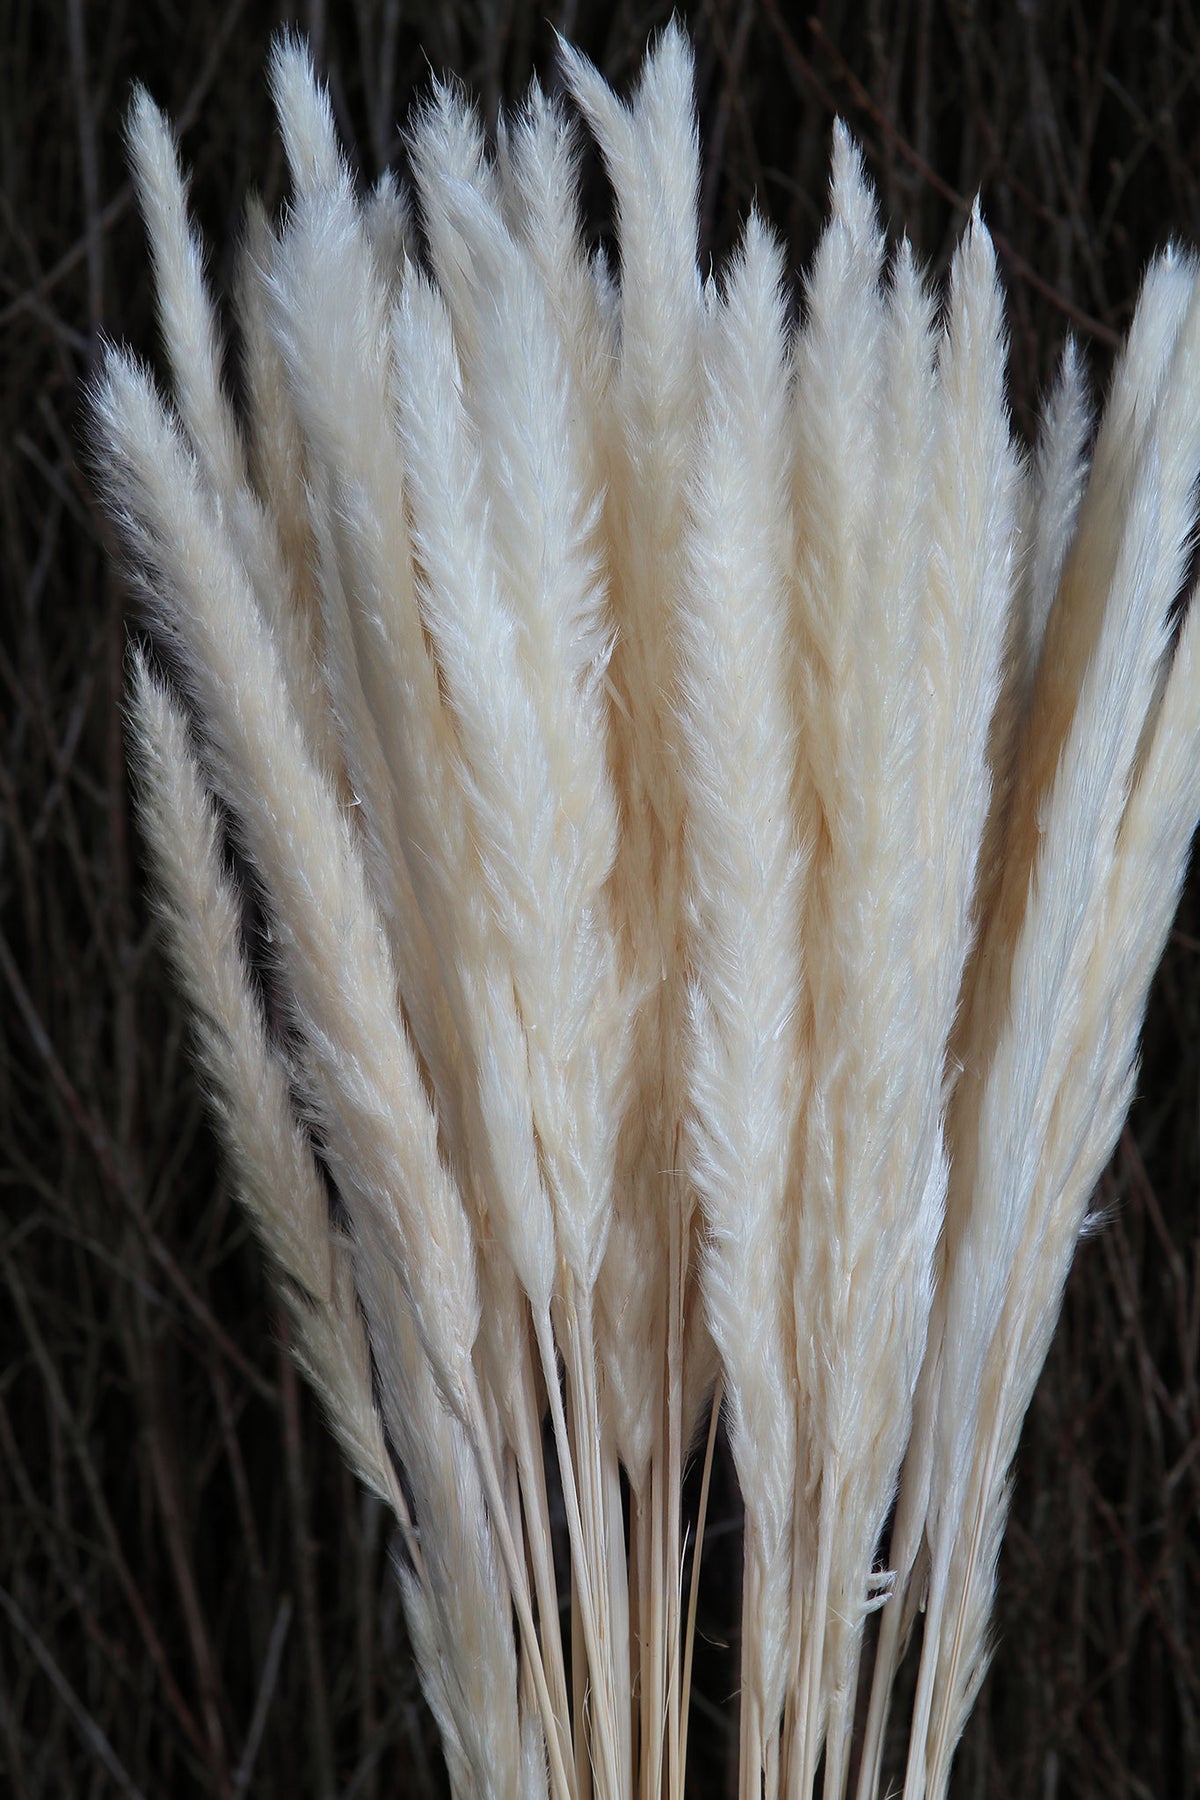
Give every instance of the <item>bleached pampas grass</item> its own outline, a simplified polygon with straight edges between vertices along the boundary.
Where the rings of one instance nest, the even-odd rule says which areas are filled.
[[[699,1518],[681,1512],[686,1459],[712,1456],[720,1405],[746,1510],[740,1695],[741,1795],[944,1795],[954,1746],[982,1677],[1010,1464],[1093,1188],[1130,1102],[1142,1012],[1200,811],[1200,611],[1177,609],[1193,540],[1200,447],[1200,291],[1192,259],[1168,252],[1151,268],[1095,440],[1082,361],[1068,349],[1033,457],[1014,444],[1005,409],[1005,334],[993,246],[974,215],[940,306],[907,244],[889,254],[857,150],[836,132],[830,220],[790,325],[782,249],[758,217],[719,281],[697,269],[698,148],[687,41],[669,28],[626,104],[564,49],[565,104],[534,91],[491,151],[465,99],[442,86],[410,124],[414,195],[389,178],[360,195],[302,47],[282,41],[271,69],[293,192],[281,222],[249,209],[235,306],[244,407],[237,411],[170,130],[144,93],[132,107],[130,148],[153,254],[174,407],[128,354],[113,350],[93,399],[103,480],[143,597],[153,654],[133,651],[130,710],[142,805],[169,941],[242,1195],[295,1319],[299,1355],[351,1463],[395,1514],[407,1617],[457,1796],[649,1799],[684,1789]],[[580,237],[577,114],[596,136],[617,204],[619,272]],[[888,1710],[900,1655],[924,1611],[907,1758]],[[566,1517],[570,1607],[560,1606],[553,1495]]]

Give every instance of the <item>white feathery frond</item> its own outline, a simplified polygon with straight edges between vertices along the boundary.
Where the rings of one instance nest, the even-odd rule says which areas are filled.
[[[250,484],[244,447],[222,376],[222,349],[214,308],[205,282],[201,246],[189,226],[186,188],[170,128],[143,88],[136,91],[128,125],[130,156],[152,254],[159,318],[180,418],[208,485],[219,499],[230,535],[246,564],[259,607],[277,635],[293,695],[318,755],[330,749],[327,700],[313,674],[302,610],[298,605],[274,520]]]
[[[915,907],[910,948],[905,952],[902,913],[892,954],[907,963],[916,1005],[913,1037],[895,1067],[924,1070],[922,1082],[901,1076],[913,1106],[909,1128],[916,1155],[909,1178],[911,1195],[924,1191],[910,1252],[930,1278],[950,1179],[942,1116],[955,1079],[951,1038],[987,869],[985,845],[991,807],[1004,656],[1011,649],[1016,571],[1013,553],[1020,470],[1008,430],[1004,399],[1005,337],[993,246],[977,215],[973,217],[953,261],[946,325],[938,350],[936,383],[930,382],[929,488],[919,527],[929,548],[915,620],[912,873]],[[904,1359],[907,1394],[889,1401],[905,1420],[903,1440],[888,1434],[893,1490],[899,1473],[898,1447],[906,1459],[889,1549],[891,1583],[879,1644],[860,1795],[877,1779],[883,1725],[907,1591],[923,1530],[936,1410],[942,1295],[927,1287],[922,1303],[925,1319],[907,1332]],[[882,1134],[894,1144],[898,1136],[895,1123]],[[896,531],[884,525],[884,548]]]
[[[1108,991],[1098,1001],[1104,1015],[1092,1065],[1094,1075],[1106,1070],[1105,1087],[1114,1082],[1123,1087],[1131,1066],[1150,981],[1160,958],[1176,907],[1200,808],[1200,611],[1192,592],[1144,756],[1120,826],[1113,872],[1106,898],[1104,928],[1093,959]],[[1098,1149],[1094,1140],[1114,1137],[1121,1115],[1115,1107],[1098,1107],[1085,1154],[1092,1163],[1102,1163],[1107,1152]]]
[[[645,1172],[630,1144],[634,1131],[646,1131],[645,1109],[635,1103],[628,1111],[620,1148],[613,1208],[603,1262],[596,1281],[595,1314],[599,1362],[603,1372],[603,1400],[606,1420],[634,1494],[647,1504],[657,1434],[661,1428],[662,1376],[664,1360],[663,1280],[668,1258],[668,1222],[662,1202],[662,1183],[657,1169]]]
[[[95,417],[109,457],[111,495],[131,548],[157,577],[157,622],[176,651],[205,718],[207,757],[253,864],[260,870],[270,899],[272,928],[311,1063],[307,1074],[335,1178],[351,1213],[369,1217],[395,1246],[423,1343],[450,1404],[459,1404],[470,1380],[470,1353],[479,1323],[473,1248],[462,1203],[439,1156],[435,1126],[410,1044],[394,1007],[395,976],[345,816],[326,777],[315,767],[241,563],[222,533],[196,468],[143,371],[113,351],[95,396]]]
[[[271,1045],[242,949],[242,903],[222,865],[216,814],[192,750],[181,710],[138,652],[132,666],[131,714],[140,791],[139,815],[153,858],[172,962],[194,1014],[197,1053],[237,1175],[239,1192],[252,1223],[285,1279],[281,1286],[299,1333],[298,1359],[318,1392],[331,1425],[356,1473],[402,1521],[407,1517],[372,1396],[369,1357],[343,1249],[331,1228],[326,1194],[295,1112],[288,1075],[277,1049]]]
[[[296,641],[303,660],[301,668],[291,673],[293,685],[299,692],[319,674],[321,662],[320,623],[310,561],[312,548],[307,485],[308,463],[306,445],[289,390],[286,367],[275,339],[270,316],[269,291],[279,246],[261,201],[250,199],[238,270],[238,314],[241,331],[242,369],[247,395],[247,439],[251,481],[263,507],[270,510],[289,578],[289,592],[304,624]]]
[[[222,352],[213,306],[205,283],[202,249],[187,220],[187,192],[170,126],[145,89],[136,87],[127,125],[129,153],[152,257],[159,321],[171,369],[176,403],[194,448],[214,488],[225,498],[233,494],[244,480],[244,455],[232,408],[223,387]]]
[[[407,539],[398,512],[402,490],[400,455],[387,412],[390,348],[386,289],[376,269],[346,173],[340,169],[333,189],[313,188],[298,196],[289,231],[265,277],[267,321],[305,437],[311,580],[316,579],[321,613],[320,632],[325,679],[337,724],[339,757],[375,900],[386,924],[411,1030],[434,1086],[447,1144],[461,1158],[456,1036],[438,980],[437,962],[407,859],[396,762],[384,736],[394,705],[380,679],[379,639],[419,634]],[[436,727],[436,682],[423,650],[409,672],[428,737]],[[360,576],[364,538],[390,570],[385,584],[372,586]],[[323,111],[309,95],[309,107],[322,119]]]
[[[298,196],[336,187],[346,174],[346,164],[338,145],[336,129],[327,91],[317,78],[307,46],[298,35],[285,30],[273,41],[269,67],[269,84],[293,186]]]
[[[1091,471],[1080,503],[1074,535],[1048,615],[1004,847],[1005,879],[996,900],[993,941],[1006,944],[1005,955],[991,954],[994,982],[972,999],[972,1008],[988,1011],[996,1004],[992,988],[1003,985],[1039,843],[1040,818],[1079,699],[1084,677],[1106,626],[1108,583],[1123,539],[1132,521],[1131,506],[1138,466],[1163,393],[1195,284],[1195,260],[1169,251],[1155,259],[1146,274],[1126,343],[1117,362],[1095,442]]]
[[[402,1286],[382,1242],[368,1235],[359,1244],[354,1266],[376,1364],[381,1408],[412,1494],[412,1512],[420,1534],[423,1582],[429,1605],[423,1624],[436,1642],[440,1702],[450,1715],[466,1767],[457,1777],[456,1789],[465,1799],[507,1800],[520,1793],[521,1749],[518,1698],[518,1659],[507,1580],[472,1446],[462,1424],[447,1409],[426,1361]]]
[[[594,1457],[591,1297],[609,1225],[624,1032],[612,942],[600,913],[615,833],[602,761],[590,774],[599,783],[586,812],[570,709],[587,704],[569,662],[558,671],[569,690],[559,694],[567,725],[548,739],[521,652],[522,627],[493,531],[504,506],[493,507],[478,435],[455,394],[459,366],[449,314],[439,295],[418,278],[404,292],[394,318],[398,363],[421,369],[428,379],[400,390],[399,411],[409,470],[408,493],[423,612],[462,752],[458,776],[469,803],[477,864],[498,935],[507,952],[523,1032],[536,1139],[537,1172],[552,1203],[558,1252],[571,1279],[562,1347],[580,1433],[576,1455],[581,1465]],[[600,1656],[615,1649],[594,1626],[593,1609],[602,1598],[601,1570],[578,1566],[597,1714],[615,1716],[612,1678]],[[565,517],[553,518],[554,492],[544,481],[546,516],[525,521],[535,547],[552,567],[570,546],[572,494],[564,496]],[[578,1528],[600,1496],[580,1469],[563,1468],[574,1541],[588,1543],[594,1534]],[[556,628],[543,617],[551,596],[536,587],[522,594],[544,657],[557,654]],[[511,442],[505,478],[521,484],[524,446]],[[549,1317],[535,1318],[548,1384],[556,1378],[547,1350]],[[516,424],[535,445],[536,424],[518,395]],[[597,1736],[597,1759],[607,1765],[613,1748]],[[505,306],[503,270],[497,269],[496,305]],[[540,580],[536,563],[519,573]]]
[[[1022,579],[1023,660],[1026,673],[1025,704],[1040,657],[1049,617],[1078,524],[1081,502],[1087,486],[1092,415],[1085,363],[1075,338],[1068,339],[1042,418],[1033,477],[1028,536]]]
[[[611,461],[610,550],[614,566],[613,601],[619,635],[611,671],[625,707],[614,712],[614,730],[631,741],[618,746],[619,781],[640,783],[638,795],[622,794],[630,808],[630,861],[642,860],[626,879],[639,885],[666,856],[683,812],[662,698],[674,690],[671,661],[672,619],[679,602],[685,497],[697,411],[702,295],[696,266],[698,158],[690,49],[679,27],[671,26],[649,54],[631,109],[620,104],[591,65],[564,46],[563,66],[566,83],[597,135],[614,190],[620,226],[621,260],[619,361],[613,376],[613,400],[619,425]],[[658,962],[660,931],[677,932],[674,882],[666,881],[646,957]],[[625,897],[631,914],[653,911],[654,888]]]
[[[377,180],[363,204],[363,222],[381,274],[391,287],[395,287],[415,253],[416,237],[409,191],[391,170],[387,170]]]
[[[616,1126],[628,1035],[628,1007],[619,983],[606,896],[617,844],[616,803],[607,768],[607,721],[603,685],[612,632],[597,566],[600,492],[588,487],[588,460],[582,439],[584,411],[573,385],[564,347],[531,261],[466,188],[447,199],[487,304],[479,309],[471,352],[464,353],[463,388],[479,454],[478,487],[487,494],[486,541],[491,547],[497,603],[515,623],[518,669],[495,663],[492,676],[527,688],[532,715],[520,729],[525,740],[535,731],[544,746],[552,829],[544,865],[526,863],[534,892],[509,893],[512,923],[499,922],[514,961],[519,1003],[529,1036],[535,1111],[551,1194],[578,1219],[578,1249],[568,1248],[570,1226],[559,1225],[569,1263],[588,1288],[593,1284],[606,1233]],[[477,833],[486,842],[489,818],[503,802],[504,789],[481,794]],[[465,633],[482,671],[493,658],[484,637]],[[508,801],[518,828],[526,813],[520,794]],[[450,659],[443,655],[443,668],[453,695]],[[510,776],[515,763],[503,754],[498,761]]]
[[[620,240],[620,289],[599,258],[592,263],[593,292],[616,356],[606,390],[613,423],[607,443],[604,537],[616,640],[608,672],[611,762],[623,821],[612,892],[627,967],[638,1001],[631,1061],[631,1095],[617,1152],[614,1253],[602,1267],[597,1288],[603,1349],[620,1448],[635,1486],[641,1486],[656,1431],[661,1433],[670,1323],[662,1298],[671,1291],[669,1211],[691,1205],[675,1171],[681,1100],[670,1051],[679,1019],[680,843],[684,812],[673,715],[675,622],[684,576],[685,490],[694,453],[703,301],[697,267],[699,166],[690,46],[673,24],[651,49],[630,106],[620,103],[593,66],[566,45],[559,45],[564,81],[598,141],[615,198]]]
[[[821,1529],[829,1571],[830,1766],[844,1779],[860,1624],[874,1600],[867,1583],[908,1440],[918,1374],[925,1351],[947,1175],[941,1125],[947,1047],[972,930],[977,862],[990,800],[989,740],[1010,611],[1017,470],[1003,403],[1005,340],[994,258],[987,234],[975,218],[956,257],[932,411],[930,300],[902,252],[889,298],[882,393],[891,397],[880,423],[876,535],[867,535],[854,661],[839,703],[847,720],[833,752],[850,800],[825,813],[828,840],[827,935],[810,931],[810,960],[822,959],[813,977],[814,1087],[804,1193],[828,1196],[828,1271],[816,1298],[822,1361],[815,1397],[822,1455]],[[929,469],[925,507],[910,472]]]
[[[1144,437],[1130,483],[1127,526],[1109,569],[1100,573],[1107,601],[1099,634],[1040,822],[1040,850],[1011,967],[1010,987],[989,1043],[987,1017],[977,1020],[970,1044],[972,1057],[955,1123],[955,1192],[972,1193],[977,1155],[985,1168],[1008,1170],[1013,1181],[1028,1180],[1053,1100],[1059,1062],[1074,1039],[1092,945],[1089,927],[1108,882],[1118,831],[1149,709],[1156,698],[1169,631],[1169,611],[1182,582],[1192,521],[1192,490],[1200,445],[1187,413],[1195,383],[1191,335],[1200,334],[1200,307],[1194,304],[1176,358],[1178,397],[1169,416]],[[1024,1230],[1021,1213],[1000,1202],[993,1208],[1014,1243]],[[1079,530],[1108,531],[1086,499]],[[990,1154],[981,1147],[988,1129],[1000,1133]],[[1092,558],[1094,549],[1085,545],[1078,553]],[[1025,1138],[1026,1121],[1035,1137]]]
[[[1143,435],[1128,490],[1126,522],[1105,587],[1106,606],[1042,818],[1040,849],[1012,962],[1010,991],[993,1048],[983,1039],[972,1046],[980,1060],[955,1123],[938,1431],[929,1519],[934,1591],[949,1609],[951,1648],[931,1652],[921,1680],[933,1705],[927,1758],[934,1793],[947,1778],[954,1725],[975,1666],[995,1568],[980,1561],[980,1542],[1000,1542],[992,1529],[1019,1429],[1046,1346],[1088,1197],[1131,1093],[1127,1080],[1134,1044],[1126,1040],[1103,1125],[1095,1117],[1100,1094],[1078,1074],[1094,1064],[1097,1034],[1107,1029],[1115,996],[1105,987],[1121,963],[1094,958],[1118,861],[1119,836],[1149,711],[1157,700],[1171,608],[1184,577],[1195,518],[1194,486],[1200,466],[1200,298],[1194,284],[1192,302],[1175,342],[1162,405]],[[1079,530],[1108,530],[1085,499]],[[914,1736],[911,1767],[920,1770],[923,1750]]]
[[[636,1006],[629,1103],[617,1147],[615,1205],[621,1252],[601,1268],[598,1299],[603,1359],[614,1369],[621,1421],[639,1441],[621,1444],[635,1454],[647,1441],[669,1486],[677,1481],[682,1460],[684,1306],[692,1241],[693,1197],[677,1166],[683,1083],[672,1052],[682,1025],[681,936],[681,843],[684,815],[675,702],[675,634],[685,576],[686,485],[694,456],[700,394],[700,338],[704,304],[697,266],[699,165],[692,53],[682,30],[672,23],[652,47],[630,106],[619,103],[592,66],[563,47],[565,85],[593,129],[614,194],[620,241],[617,355],[608,390],[615,425],[608,444],[605,531],[616,639],[609,671],[611,761],[623,826],[611,896]],[[660,1642],[679,1643],[679,1516],[673,1508],[663,1522],[657,1564],[639,1604],[660,1610],[667,1623],[642,1657],[643,1731],[663,1756],[662,1780],[678,1780],[678,1669]],[[634,1266],[636,1290],[615,1293],[611,1283]],[[611,290],[598,263],[596,291],[607,312]],[[631,1355],[649,1339],[654,1351],[635,1368]],[[610,1328],[627,1311],[629,1334]]]
[[[434,379],[404,386],[398,398],[409,469],[409,495],[425,622],[435,649],[461,749],[460,779],[469,800],[478,865],[501,939],[509,954],[517,999],[529,1041],[528,1053],[539,1122],[560,1243],[570,1266],[589,1287],[603,1242],[605,1193],[591,1168],[584,1187],[570,1166],[572,1134],[583,1129],[611,1130],[609,1106],[590,1122],[572,1115],[571,1097],[548,1088],[591,1026],[571,989],[578,965],[571,939],[579,934],[560,850],[560,798],[520,650],[520,626],[500,587],[478,440],[461,405],[446,402],[457,386],[457,360],[448,313],[438,295],[418,277],[407,286],[397,311],[395,324],[398,364],[433,372]]]
[[[931,689],[926,720],[933,737],[922,753],[923,784],[920,817],[930,825],[920,844],[934,908],[930,928],[945,948],[935,967],[933,997],[939,1032],[948,1033],[958,1001],[966,958],[977,929],[977,867],[991,797],[994,717],[1000,696],[1005,651],[1010,647],[1017,571],[1014,549],[1020,466],[1010,436],[1005,398],[1006,338],[994,247],[979,218],[972,218],[952,265],[948,330],[939,353],[934,493],[930,523],[931,578],[921,625],[921,681]]]
[[[798,743],[788,695],[790,573],[793,561],[787,397],[787,342],[780,251],[757,217],[752,217],[723,302],[716,307],[706,335],[705,401],[687,537],[688,575],[680,618],[680,714],[688,804],[686,848],[688,995],[686,1169],[702,1205],[706,1234],[702,1278],[710,1329],[721,1354],[734,1455],[747,1511],[749,1554],[762,1559],[756,1579],[765,1604],[747,1637],[743,1683],[756,1693],[767,1733],[783,1713],[796,1442],[779,1263],[789,1156],[797,1115],[802,899],[808,847],[796,844],[789,805]]]
[[[458,189],[469,188],[502,228],[506,224],[501,182],[494,162],[489,158],[480,117],[462,90],[454,84],[436,81],[428,100],[418,110],[408,132],[409,159],[433,277],[454,321],[456,338],[465,353],[469,348],[476,311],[486,298],[477,288],[447,199]]]
[[[1033,689],[1041,657],[1049,614],[1058,593],[1066,559],[1074,539],[1080,505],[1087,484],[1092,416],[1084,364],[1073,338],[1069,339],[1043,410],[1036,455],[1024,462],[1014,530],[1018,576],[1001,674],[1000,690],[992,721],[989,760],[992,782],[991,806],[980,862],[976,915],[989,919],[1005,877],[1023,735],[1030,727]]]
[[[335,645],[350,628],[357,655],[343,651],[343,685],[352,722],[356,673],[370,714],[360,718],[355,745],[383,846],[392,841],[386,810],[394,804],[401,855],[391,864],[392,892],[385,911],[396,940],[406,1008],[439,1095],[445,1125],[460,1121],[465,1140],[459,1161],[479,1169],[497,1229],[535,1307],[544,1310],[553,1280],[553,1245],[549,1210],[537,1174],[524,1046],[509,974],[497,960],[484,900],[469,875],[476,861],[451,722],[446,718],[419,611],[406,521],[404,456],[391,416],[411,374],[395,357],[390,303],[362,226],[345,171],[326,156],[336,176],[331,187],[314,187],[299,201],[276,283],[278,332],[311,449],[327,482],[327,602]],[[302,86],[300,102],[325,117]],[[465,1059],[465,1081],[453,1076],[459,1054]],[[454,1026],[442,1015],[442,993]]]
[[[579,204],[580,154],[576,129],[561,107],[533,83],[511,131],[512,178],[518,202],[515,230],[537,269],[571,367],[581,420],[577,433],[586,468],[585,493],[601,488],[606,474],[606,447],[613,424],[608,400],[611,374],[617,359],[615,323],[599,282],[599,263],[590,262],[582,238]]]
[[[863,564],[875,504],[878,454],[876,424],[881,371],[883,304],[880,289],[884,243],[860,155],[840,121],[833,136],[832,217],[821,238],[805,286],[805,316],[796,342],[793,411],[795,435],[795,499],[798,539],[798,607],[805,666],[799,673],[795,705],[806,727],[806,754],[822,812],[835,818],[853,799],[852,771],[842,774],[835,761],[846,734],[836,712],[841,696],[852,690],[854,629],[864,607]]]
[[[868,864],[880,801],[876,760],[889,717],[865,705],[866,660],[855,662],[858,632],[883,626],[870,612],[867,574],[874,515],[880,500],[877,416],[884,358],[885,316],[880,284],[884,243],[858,153],[841,126],[835,131],[831,221],[822,236],[806,287],[806,314],[795,345],[792,405],[794,506],[797,552],[791,675],[794,711],[802,725],[802,753],[792,782],[797,827],[813,845],[804,924],[806,1036],[810,1049],[804,1121],[790,1251],[798,1429],[807,1465],[796,1499],[797,1615],[804,1618],[803,1665],[793,1669],[788,1754],[798,1765],[796,1792],[809,1793],[817,1759],[822,1667],[832,1549],[831,1507],[838,1478],[829,1426],[837,1406],[826,1385],[840,1359],[833,1339],[827,1357],[824,1334],[841,1278],[837,1237],[852,1199],[837,1118],[829,1115],[830,1085],[850,1073],[837,1047],[851,1043],[862,1022],[844,1016],[844,978],[869,920]],[[835,898],[833,882],[850,869],[852,886]]]

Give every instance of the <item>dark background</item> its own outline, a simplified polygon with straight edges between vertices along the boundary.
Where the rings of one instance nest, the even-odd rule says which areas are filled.
[[[0,1785],[17,1795],[423,1796],[441,1791],[440,1763],[409,1658],[380,1512],[357,1491],[287,1361],[284,1328],[217,1161],[187,1060],[186,1032],[149,928],[129,813],[119,708],[128,608],[83,471],[80,389],[103,331],[154,352],[146,258],[123,164],[120,122],[136,76],[180,123],[216,284],[224,283],[248,185],[279,202],[283,169],[261,74],[272,32],[286,18],[307,30],[366,177],[400,153],[396,123],[432,69],[462,73],[493,116],[536,68],[552,80],[552,22],[625,85],[665,7],[639,4],[307,5],[5,0],[0,9],[0,1133]],[[830,122],[840,112],[862,142],[889,221],[942,268],[976,189],[999,245],[1011,312],[1013,416],[1024,434],[1067,330],[1079,333],[1101,385],[1149,252],[1168,237],[1200,237],[1200,23],[1189,5],[834,3],[797,10],[775,0],[682,8],[695,33],[706,152],[704,250],[723,250],[752,196],[787,233],[797,263],[807,257],[824,214]],[[1056,1343],[1026,1429],[1002,1570],[995,1664],[959,1755],[956,1796],[1048,1800],[1200,1793],[1200,1451],[1197,1100],[1200,925],[1192,882],[1152,998],[1140,1097],[1103,1191],[1111,1223],[1080,1249]],[[699,1667],[694,1794],[730,1793],[733,1657],[714,1647]],[[735,1634],[736,1504],[720,1483],[708,1546],[705,1634],[725,1643]]]

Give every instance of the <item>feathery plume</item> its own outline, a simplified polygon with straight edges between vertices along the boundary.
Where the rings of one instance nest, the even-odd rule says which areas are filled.
[[[112,349],[91,399],[101,474],[153,646],[131,653],[130,739],[162,923],[238,1188],[295,1324],[295,1351],[352,1466],[395,1516],[397,1579],[456,1800],[682,1800],[706,1499],[722,1409],[745,1516],[738,1788],[742,1800],[844,1796],[940,1796],[981,1679],[1013,1456],[1093,1189],[1133,1094],[1141,1019],[1200,811],[1200,621],[1180,603],[1194,544],[1200,464],[1200,287],[1193,258],[1171,250],[1152,265],[1094,437],[1084,359],[1068,345],[1031,459],[1015,446],[1005,405],[1005,331],[996,257],[977,205],[953,259],[944,312],[907,242],[889,252],[862,158],[836,126],[830,213],[792,330],[782,249],[756,214],[725,274],[701,282],[693,54],[676,23],[655,42],[628,102],[563,45],[564,101],[535,88],[493,139],[459,90],[439,83],[409,128],[413,194],[389,173],[362,195],[304,45],[284,34],[269,68],[292,189],[281,219],[249,205],[233,300],[243,380],[232,384],[171,129],[139,89],[128,140],[151,247],[172,406],[130,354]],[[615,204],[620,272],[586,242],[579,207],[580,120],[596,140]],[[920,1660],[903,1769],[885,1766],[895,1675],[921,1610]],[[709,1420],[699,1513],[686,1513],[685,1457]]]

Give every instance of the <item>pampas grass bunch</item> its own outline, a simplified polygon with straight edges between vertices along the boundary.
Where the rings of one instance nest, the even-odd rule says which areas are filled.
[[[302,46],[281,41],[270,70],[293,190],[281,221],[249,206],[235,302],[239,409],[169,126],[142,92],[130,114],[131,153],[151,244],[173,405],[130,354],[112,350],[93,398],[99,461],[150,633],[131,658],[130,711],[144,822],[171,951],[241,1193],[294,1319],[297,1354],[354,1469],[394,1514],[404,1606],[456,1796],[615,1800],[682,1796],[706,1495],[721,1413],[744,1506],[739,1794],[944,1796],[954,1747],[982,1678],[1011,1462],[1092,1193],[1132,1097],[1141,1017],[1200,811],[1200,611],[1183,611],[1200,473],[1200,289],[1192,258],[1168,251],[1151,267],[1097,427],[1081,359],[1069,346],[1032,456],[1014,442],[1005,407],[1005,331],[994,249],[976,210],[939,301],[907,243],[889,249],[856,147],[836,131],[829,220],[792,323],[782,248],[758,216],[720,277],[697,268],[699,153],[687,40],[668,28],[627,103],[565,47],[562,102],[534,89],[491,146],[466,99],[441,85],[410,123],[411,192],[391,177],[360,193]],[[616,204],[619,268],[584,243],[577,205],[582,121],[597,142]],[[911,1636],[920,1658],[910,1720],[889,1717],[896,1671]],[[699,1516],[683,1515],[684,1465],[702,1457]]]

